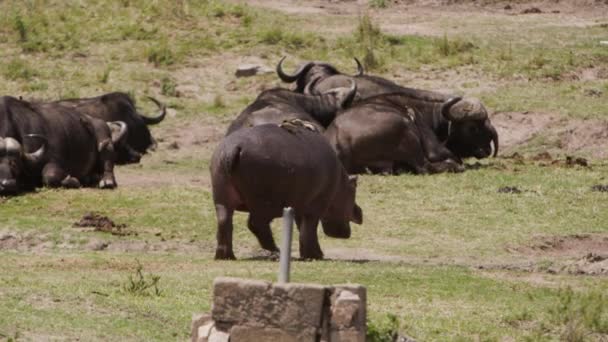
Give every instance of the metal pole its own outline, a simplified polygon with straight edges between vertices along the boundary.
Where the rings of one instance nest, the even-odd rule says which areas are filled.
[[[292,239],[292,235],[294,219],[294,213],[293,208],[289,207],[283,209],[283,229],[281,246],[280,253],[280,265],[278,279],[278,283],[285,283],[289,282],[290,268],[291,245]]]

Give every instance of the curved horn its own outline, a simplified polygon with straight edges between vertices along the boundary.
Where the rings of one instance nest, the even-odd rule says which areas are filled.
[[[313,90],[316,84],[321,78],[322,77],[317,77],[315,78],[306,84],[305,88],[303,93],[309,95],[314,95],[319,94]]]
[[[116,144],[123,139],[127,132],[127,126],[125,122],[121,121],[114,121],[112,122],[107,122],[108,127],[111,129],[111,125],[116,125],[120,127],[119,131],[116,135],[112,134],[112,144]]]
[[[475,98],[469,98],[471,97],[463,99],[452,107],[451,109],[447,114],[446,119],[453,121],[459,121],[478,120],[482,121],[487,119],[488,117],[487,111],[481,101]]]
[[[157,105],[160,110],[160,114],[155,117],[149,117],[139,114],[140,116],[143,120],[146,125],[154,125],[160,123],[165,118],[166,114],[166,105],[162,103],[156,99],[150,96],[147,96],[148,100],[149,99]]]
[[[354,58],[355,62],[356,60],[357,68],[357,74],[354,76],[360,76],[364,75],[364,69],[360,61],[355,57]]]
[[[493,157],[496,157],[499,149],[499,140],[497,131],[491,123],[489,119],[485,122],[486,129],[487,128],[490,132],[492,137],[492,141],[494,145],[494,150]]]
[[[351,105],[355,98],[357,93],[357,85],[355,81],[351,79],[350,78],[351,86],[347,94],[341,104],[341,107],[344,108],[348,107]]]
[[[33,138],[40,139],[43,141],[41,146],[37,151],[30,153],[24,153],[24,157],[28,163],[32,165],[36,165],[40,163],[43,159],[46,152],[46,148],[48,143],[48,141],[44,136],[37,134],[29,134],[24,137],[29,138]]]
[[[307,69],[314,64],[313,62],[309,62],[303,65],[292,75],[287,74],[283,71],[282,64],[286,56],[282,57],[278,64],[276,68],[276,72],[283,82],[290,83],[292,83],[298,80],[305,69]]]
[[[451,106],[463,99],[460,97],[452,97],[446,101],[441,105],[441,109],[440,111],[443,117],[449,120],[454,120],[450,112]]]

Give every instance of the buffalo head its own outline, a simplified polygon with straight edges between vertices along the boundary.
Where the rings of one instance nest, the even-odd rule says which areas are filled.
[[[351,228],[349,222],[353,222],[360,225],[363,221],[363,215],[362,210],[355,202],[357,183],[357,176],[351,175],[348,179],[346,186],[341,187],[331,204],[326,214],[321,220],[324,233],[328,236],[336,238],[349,238],[351,234]]]
[[[450,133],[446,144],[448,148],[460,158],[474,157],[479,159],[489,157],[492,153],[492,142],[494,145],[494,152],[493,156],[496,157],[499,147],[499,143],[497,131],[492,125],[488,116],[487,110],[479,100],[474,98],[454,98],[445,102],[442,111],[443,116],[450,121]]]
[[[38,135],[28,135],[27,138],[36,138],[43,139],[44,143],[36,152],[30,153],[26,153],[20,143],[15,139],[11,137],[4,138],[0,137],[0,195],[11,194],[15,193],[19,191],[19,185],[18,180],[23,173],[26,167],[38,165],[43,159],[46,149],[46,139]]]

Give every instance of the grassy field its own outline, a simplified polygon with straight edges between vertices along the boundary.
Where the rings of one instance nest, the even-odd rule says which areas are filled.
[[[278,263],[259,259],[260,249],[245,226],[246,215],[236,215],[235,244],[236,262],[213,261],[216,221],[209,187],[209,157],[231,119],[262,90],[281,84],[274,73],[237,80],[233,75],[237,65],[253,61],[272,67],[285,54],[289,70],[302,60],[326,60],[349,73],[354,71],[353,55],[361,58],[371,72],[430,89],[446,89],[481,97],[492,111],[551,113],[565,124],[587,120],[608,121],[608,49],[596,43],[608,36],[608,18],[585,12],[575,14],[508,15],[471,6],[464,16],[460,6],[408,8],[386,1],[371,1],[361,17],[354,3],[345,2],[343,12],[289,13],[264,7],[273,1],[257,1],[254,5],[215,1],[71,1],[0,1],[0,87],[2,94],[39,99],[93,96],[118,89],[132,94],[146,113],[154,107],[143,98],[151,94],[169,104],[169,118],[152,130],[160,145],[138,165],[117,167],[117,190],[42,190],[0,200],[0,340],[188,340],[191,314],[210,310],[211,281],[219,275],[275,280]],[[596,184],[608,184],[608,160],[587,155],[590,167],[565,163],[566,150],[546,160],[533,160],[534,154],[548,146],[560,146],[561,136],[551,130],[509,148],[525,157],[467,161],[469,168],[465,173],[428,176],[360,176],[358,201],[364,212],[364,225],[355,226],[350,240],[320,239],[327,261],[293,263],[292,281],[323,283],[361,283],[368,288],[370,329],[378,335],[399,331],[418,340],[506,341],[535,340],[602,341],[608,338],[608,278],[575,267],[591,253],[608,255],[608,194],[591,189]],[[126,225],[124,237],[72,226],[91,210]],[[400,33],[394,23],[424,32]],[[504,187],[517,188],[521,193],[498,192]]]

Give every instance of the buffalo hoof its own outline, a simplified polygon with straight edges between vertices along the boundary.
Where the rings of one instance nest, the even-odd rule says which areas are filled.
[[[71,176],[67,176],[61,183],[62,187],[74,189],[74,188],[78,188],[81,187],[81,184],[77,178]]]
[[[232,250],[228,250],[226,249],[217,247],[215,255],[215,260],[236,260],[236,258]]]
[[[310,252],[302,251],[301,254],[301,260],[306,261],[318,260],[322,260],[324,257],[323,253],[320,251]]]
[[[268,257],[269,260],[274,261],[278,261],[280,258],[280,252],[278,251],[270,251]]]
[[[101,180],[98,185],[100,189],[111,189],[116,188],[117,184],[116,184],[115,180],[114,180],[110,178],[106,178]]]

